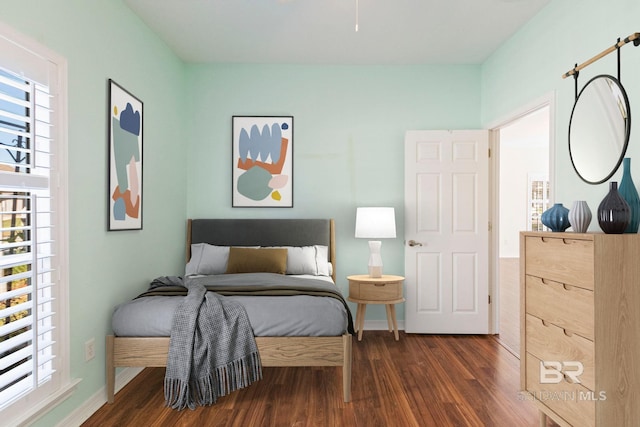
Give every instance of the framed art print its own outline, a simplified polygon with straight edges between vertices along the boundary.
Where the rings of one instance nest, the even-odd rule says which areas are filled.
[[[293,116],[233,116],[232,121],[232,207],[293,207]]]
[[[142,229],[143,151],[143,103],[137,98],[109,78],[108,148],[109,152],[108,202],[108,230],[137,230]]]

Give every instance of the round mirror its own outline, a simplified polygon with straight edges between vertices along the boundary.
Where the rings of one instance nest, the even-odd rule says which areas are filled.
[[[631,126],[630,107],[627,95],[621,83],[614,77],[607,75],[600,75],[591,79],[580,92],[573,107],[569,127],[569,151],[573,167],[582,180],[591,184],[599,184],[605,182],[616,172],[622,161],[627,149]]]

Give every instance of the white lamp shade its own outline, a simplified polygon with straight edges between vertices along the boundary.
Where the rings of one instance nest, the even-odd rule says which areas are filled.
[[[395,215],[394,207],[358,207],[356,214],[356,219],[355,238],[370,238],[374,239],[385,238],[396,238]]]

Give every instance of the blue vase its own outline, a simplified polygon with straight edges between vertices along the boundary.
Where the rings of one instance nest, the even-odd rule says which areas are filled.
[[[631,216],[631,210],[628,203],[622,197],[618,191],[617,182],[611,180],[609,191],[600,204],[597,211],[598,222],[603,232],[607,234],[623,234],[629,223]]]
[[[629,204],[631,211],[631,218],[629,223],[624,232],[627,233],[637,233],[640,223],[640,198],[631,176],[630,167],[630,158],[623,158],[623,175],[618,190],[623,199]]]
[[[543,212],[541,216],[541,222],[550,229],[554,232],[562,232],[571,226],[569,219],[569,209],[565,208],[562,203],[556,203],[550,208]]]

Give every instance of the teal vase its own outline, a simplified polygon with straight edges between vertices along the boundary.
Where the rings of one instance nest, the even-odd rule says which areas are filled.
[[[555,203],[552,207],[543,212],[541,216],[541,222],[550,229],[554,232],[563,232],[570,227],[569,214],[569,209],[565,208],[562,203]]]
[[[631,211],[631,218],[629,223],[624,232],[627,233],[637,233],[640,223],[640,198],[632,178],[630,170],[630,158],[623,158],[623,175],[618,190],[623,199],[629,204]]]

